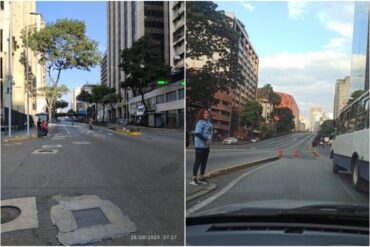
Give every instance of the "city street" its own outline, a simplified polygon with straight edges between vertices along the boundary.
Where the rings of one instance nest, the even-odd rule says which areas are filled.
[[[258,143],[246,145],[249,149],[237,151],[233,150],[227,151],[212,150],[216,155],[211,156],[208,165],[209,170],[213,169],[213,163],[220,165],[222,161],[215,161],[218,159],[228,163],[234,153],[238,154],[234,161],[238,162],[242,161],[242,152],[245,152],[245,159],[252,155],[253,159],[264,156],[269,150],[272,154],[280,149],[289,150],[288,152],[284,152],[284,157],[279,160],[244,169],[233,173],[211,179],[210,182],[217,184],[217,190],[214,191],[187,203],[187,213],[189,214],[231,204],[259,201],[288,199],[295,200],[310,200],[342,202],[360,203],[364,203],[368,204],[369,198],[368,193],[358,192],[352,188],[350,176],[344,172],[340,172],[336,174],[332,172],[332,165],[329,157],[330,147],[321,148],[317,147],[320,157],[315,157],[310,151],[309,145],[314,135],[312,134],[296,134],[279,138],[283,140],[280,146],[279,139],[273,139]],[[295,148],[298,152],[297,158],[292,155]],[[265,153],[260,150],[264,147],[267,148]],[[250,149],[253,145],[255,149]],[[189,163],[186,167],[190,167]]]
[[[251,143],[243,145],[232,145],[220,144],[212,145],[207,166],[207,172],[237,164],[241,164],[256,160],[278,155],[277,154],[278,150],[283,150],[292,153],[294,147],[301,142],[314,137],[314,134],[300,133],[295,133],[287,135],[269,139],[254,143]],[[194,149],[187,149],[186,168],[187,179],[192,176],[192,169],[195,157]]]
[[[25,197],[36,197],[39,223],[39,228],[15,231],[1,234],[2,240],[1,245],[59,245],[56,237],[58,230],[50,218],[50,208],[58,203],[52,197],[57,195],[68,196],[95,195],[114,204],[136,225],[137,231],[125,237],[100,241],[92,244],[103,245],[183,245],[184,208],[183,195],[184,191],[183,172],[183,133],[152,130],[144,130],[141,136],[125,136],[104,128],[94,127],[91,132],[86,124],[75,123],[72,127],[71,122],[60,122],[47,137],[31,140],[2,143],[2,173],[1,177],[2,193],[2,200]],[[45,153],[37,154],[31,153],[45,145],[58,145],[43,148],[57,149],[57,153]],[[149,236],[160,236],[148,241]],[[139,236],[144,236],[138,241]]]

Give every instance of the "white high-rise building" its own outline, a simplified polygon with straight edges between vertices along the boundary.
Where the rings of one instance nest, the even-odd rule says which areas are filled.
[[[343,79],[338,79],[335,85],[334,107],[333,116],[335,120],[339,115],[342,108],[346,106],[349,98],[350,82],[350,78],[351,77],[347,76]]]

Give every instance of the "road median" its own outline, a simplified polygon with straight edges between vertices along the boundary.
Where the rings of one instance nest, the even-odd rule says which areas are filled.
[[[17,136],[8,138],[4,138],[4,142],[10,142],[24,140],[28,140],[37,138],[37,136],[36,135],[32,135],[30,136]]]
[[[250,167],[264,163],[277,160],[280,158],[277,156],[271,156],[273,157],[269,157],[257,160],[251,161],[244,163],[237,164],[222,168],[214,170],[206,174],[205,175],[206,178],[212,178],[220,176],[233,172],[246,168]]]

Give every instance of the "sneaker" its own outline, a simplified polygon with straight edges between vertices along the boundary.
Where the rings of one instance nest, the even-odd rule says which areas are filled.
[[[207,185],[208,184],[209,184],[207,180],[204,178],[200,178],[199,180],[198,178],[198,183]]]
[[[196,179],[191,179],[193,180],[189,183],[192,185],[193,185],[197,186],[200,185],[197,181]]]

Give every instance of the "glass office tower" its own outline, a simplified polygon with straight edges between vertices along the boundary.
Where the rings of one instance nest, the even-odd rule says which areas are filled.
[[[357,90],[368,90],[369,88],[369,38],[370,32],[369,33],[370,24],[369,26],[370,17],[369,19],[370,3],[368,2],[355,2],[354,25],[353,39],[352,50],[351,73],[350,84],[350,94]]]

